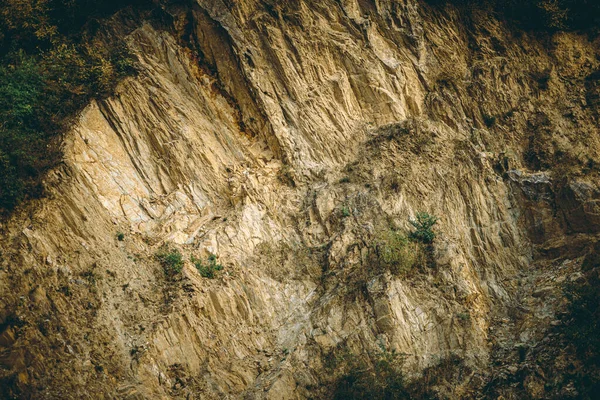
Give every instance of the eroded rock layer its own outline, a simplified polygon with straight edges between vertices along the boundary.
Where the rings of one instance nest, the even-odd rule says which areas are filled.
[[[549,36],[518,33],[490,16],[474,13],[467,22],[454,8],[435,9],[414,0],[233,1],[199,0],[188,5],[165,5],[126,39],[139,64],[139,74],[121,83],[115,97],[88,105],[64,140],[64,163],[47,177],[48,197],[28,205],[2,225],[0,284],[0,360],[3,396],[20,398],[329,398],[336,377],[327,364],[343,348],[362,355],[383,348],[402,355],[407,377],[450,357],[459,357],[475,372],[444,388],[450,398],[466,398],[488,387],[489,394],[543,398],[550,395],[578,396],[576,387],[563,380],[558,390],[527,352],[548,341],[564,301],[560,283],[577,278],[582,258],[599,233],[598,144],[598,43],[583,35],[562,32]],[[422,210],[440,218],[426,264],[403,275],[374,267],[370,251],[377,234],[393,228],[409,232],[409,219]],[[180,276],[169,280],[154,254],[166,243],[182,252],[185,264]],[[223,267],[215,279],[202,278],[189,256],[204,260],[213,253]],[[550,361],[569,363],[568,354]],[[542,366],[560,371],[560,364]],[[510,386],[516,376],[524,383]]]

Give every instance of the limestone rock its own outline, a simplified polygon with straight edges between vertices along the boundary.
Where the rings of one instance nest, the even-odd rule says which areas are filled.
[[[585,88],[581,78],[598,69],[598,43],[575,33],[556,34],[554,49],[527,33],[517,38],[503,22],[480,16],[467,31],[456,9],[434,10],[419,1],[197,1],[191,6],[165,6],[174,26],[160,27],[148,21],[126,38],[139,63],[140,73],[122,83],[113,97],[88,104],[64,139],[64,163],[47,176],[48,197],[35,201],[2,225],[0,284],[0,383],[12,382],[8,394],[48,398],[215,398],[295,399],[327,397],[335,376],[326,373],[326,355],[342,347],[364,355],[383,346],[404,356],[409,377],[457,353],[484,377],[491,362],[505,359],[506,377],[518,373],[519,353],[542,342],[560,304],[560,279],[576,271],[577,263],[555,264],[551,254],[576,260],[598,230],[598,187],[592,171],[561,187],[544,160],[560,150],[596,160],[600,149],[595,106],[581,106]],[[439,217],[430,263],[401,277],[375,268],[370,251],[375,235],[387,228],[409,233],[409,219],[422,210]],[[154,255],[164,243],[182,253],[182,274],[168,279]],[[194,262],[212,254],[223,267],[214,280],[201,276]],[[543,378],[528,374],[525,391],[533,398],[544,397]],[[553,71],[546,90],[540,89],[532,74],[545,67]],[[468,390],[459,385],[451,389],[458,399]],[[124,242],[116,239],[116,232],[127,232]],[[535,135],[550,135],[552,144]],[[573,56],[572,45],[585,57]]]

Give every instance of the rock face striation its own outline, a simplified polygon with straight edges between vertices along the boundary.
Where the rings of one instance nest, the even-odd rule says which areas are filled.
[[[126,39],[138,62],[139,74],[122,83],[113,97],[90,104],[64,138],[64,162],[46,178],[48,197],[28,204],[2,224],[0,283],[0,394],[8,398],[203,398],[285,399],[330,398],[341,370],[330,363],[345,351],[362,357],[382,350],[402,356],[405,376],[417,379],[423,370],[457,356],[471,372],[435,390],[450,398],[519,398],[578,397],[580,388],[561,372],[576,364],[568,350],[553,347],[565,302],[561,284],[579,279],[581,262],[600,232],[599,143],[598,41],[579,33],[533,34],[518,31],[482,12],[467,18],[452,7],[434,8],[416,0],[262,1],[199,0],[162,6]],[[420,211],[437,216],[436,239],[426,250],[427,262],[401,275],[378,267],[371,254],[378,235],[387,230],[411,231],[410,220]],[[155,256],[162,245],[183,254],[182,272],[169,278]],[[190,259],[206,261],[212,253],[223,267],[212,280],[202,276]]]

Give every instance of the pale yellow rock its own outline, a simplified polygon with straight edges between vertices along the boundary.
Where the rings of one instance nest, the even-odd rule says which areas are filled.
[[[125,79],[111,98],[90,103],[64,138],[64,164],[48,175],[49,196],[30,205],[30,212],[17,213],[6,225],[2,249],[20,262],[0,271],[1,306],[19,304],[19,295],[55,315],[47,337],[37,331],[37,313],[17,305],[40,346],[31,352],[47,352],[51,342],[61,355],[72,345],[68,367],[51,367],[52,353],[45,354],[44,368],[55,368],[57,379],[48,386],[59,396],[59,386],[73,389],[64,398],[81,398],[85,392],[127,398],[302,399],[311,397],[311,388],[333,383],[320,356],[345,344],[359,354],[384,346],[406,356],[405,370],[414,373],[458,352],[472,368],[485,368],[490,358],[493,317],[516,299],[520,276],[534,258],[530,226],[547,228],[539,242],[562,241],[564,233],[550,211],[518,191],[527,184],[544,186],[540,173],[505,177],[497,171],[500,155],[525,151],[529,118],[542,110],[567,127],[553,102],[567,91],[553,76],[574,77],[598,67],[594,46],[583,35],[555,34],[556,60],[537,40],[513,39],[504,25],[492,19],[483,21],[487,34],[475,33],[480,58],[471,60],[468,41],[455,13],[429,15],[417,1],[373,1],[367,10],[363,1],[290,2],[277,7],[276,18],[257,0],[229,2],[199,0],[191,10],[169,9],[177,22],[189,17],[192,37],[205,56],[201,66],[180,41],[183,31],[160,31],[147,22],[128,37],[128,44],[140,63],[140,75]],[[438,268],[399,277],[383,272],[360,282],[360,272],[369,270],[368,242],[387,215],[401,231],[410,231],[409,219],[421,210],[439,216],[433,253]],[[168,282],[153,254],[165,243],[179,248],[185,260],[181,281]],[[205,261],[213,253],[224,267],[216,279],[203,278],[189,260],[191,255]],[[549,67],[552,71],[548,95],[535,89],[528,73]],[[23,346],[8,329],[0,334],[2,347]],[[8,365],[24,388],[30,383],[21,365]],[[590,154],[598,154],[597,130],[590,134]],[[530,380],[528,390],[538,397],[541,383]],[[534,318],[521,338],[535,337]],[[510,170],[527,169],[515,155]],[[486,115],[496,117],[497,128],[485,126]],[[513,125],[500,119],[515,109]],[[491,37],[506,49],[498,55]],[[127,233],[123,242],[115,239],[117,232]],[[294,184],[283,178],[288,167]],[[19,285],[10,282],[9,274],[19,277]],[[470,316],[460,323],[458,314]]]

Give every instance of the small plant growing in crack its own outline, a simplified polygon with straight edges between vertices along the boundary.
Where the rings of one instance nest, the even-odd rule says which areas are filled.
[[[173,278],[181,273],[184,265],[183,257],[180,251],[177,249],[170,248],[168,245],[163,245],[155,255],[156,259],[158,260],[161,265],[166,276],[170,278]]]
[[[417,230],[410,233],[410,237],[412,240],[426,244],[431,244],[436,236],[432,229],[432,227],[438,222],[438,218],[425,212],[417,212],[415,220],[409,219],[410,224]]]
[[[372,249],[377,265],[386,269],[396,275],[404,275],[416,267],[423,264],[424,260],[422,245],[411,240],[401,233],[392,229],[388,229],[378,233],[373,242]]]
[[[467,312],[458,312],[456,315],[457,318],[462,322],[466,322],[470,320],[471,318],[470,314]]]
[[[201,259],[196,259],[192,254],[191,260],[202,277],[213,279],[219,271],[223,270],[223,266],[217,262],[217,256],[213,254],[208,256],[206,265],[203,263]]]
[[[351,216],[352,214],[349,207],[347,206],[343,206],[340,211],[342,216],[343,217],[345,218]]]

